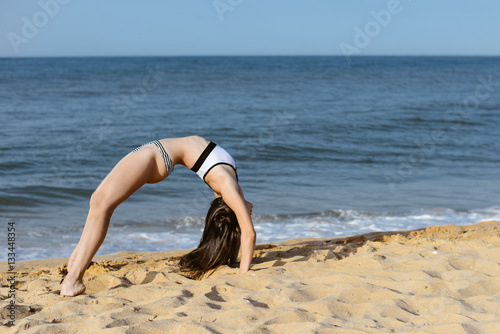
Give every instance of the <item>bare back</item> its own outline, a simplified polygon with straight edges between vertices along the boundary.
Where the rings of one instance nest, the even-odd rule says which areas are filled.
[[[170,157],[175,166],[177,164],[183,165],[188,168],[191,168],[209,143],[208,139],[198,136],[188,136],[190,137],[172,138],[167,138],[159,140],[164,147],[166,151]]]

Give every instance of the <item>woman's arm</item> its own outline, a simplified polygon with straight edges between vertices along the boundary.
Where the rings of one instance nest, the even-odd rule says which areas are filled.
[[[228,206],[235,212],[241,231],[241,250],[240,273],[247,272],[250,268],[254,252],[256,239],[256,235],[250,213],[252,204],[245,201],[243,194],[239,185],[235,182],[230,182],[230,183],[221,188],[221,195]]]

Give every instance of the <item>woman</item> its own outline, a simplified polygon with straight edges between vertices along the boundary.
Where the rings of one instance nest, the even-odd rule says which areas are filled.
[[[221,147],[199,136],[188,137],[163,139],[146,144],[131,152],[120,161],[105,178],[91,196],[89,212],[81,238],[68,262],[68,272],[63,281],[60,294],[64,296],[75,296],[83,293],[85,289],[82,279],[85,271],[104,240],[112,214],[116,207],[146,183],[156,183],[162,181],[172,172],[175,165],[184,165],[198,174],[214,191],[216,198],[213,202],[207,215],[205,229],[199,247],[183,257],[180,262],[181,270],[190,276],[199,279],[207,272],[236,259],[240,246],[241,254],[239,272],[243,273],[249,271],[254,251],[256,236],[251,218],[253,204],[246,201],[238,181],[234,159]]]

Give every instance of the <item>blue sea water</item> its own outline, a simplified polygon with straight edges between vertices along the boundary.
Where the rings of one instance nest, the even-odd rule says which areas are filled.
[[[235,157],[242,187],[248,200],[254,203],[254,221],[259,243],[305,237],[326,237],[375,231],[415,228],[431,225],[468,224],[491,219],[500,219],[500,137],[500,57],[353,57],[349,63],[342,57],[152,57],[148,58],[46,58],[0,59],[0,216],[6,234],[9,219],[16,223],[17,260],[68,257],[79,240],[86,217],[90,195],[115,164],[127,153],[143,143],[156,139],[197,134],[218,143]],[[145,186],[115,210],[107,237],[98,254],[107,254],[124,250],[147,251],[194,248],[199,242],[205,213],[214,194],[195,174],[178,165],[174,172],[162,183]]]

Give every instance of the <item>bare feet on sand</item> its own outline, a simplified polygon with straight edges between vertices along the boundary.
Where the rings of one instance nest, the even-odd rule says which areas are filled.
[[[67,276],[63,281],[60,293],[61,296],[67,296],[71,297],[79,295],[85,292],[86,288],[82,281],[80,280],[72,280]]]

